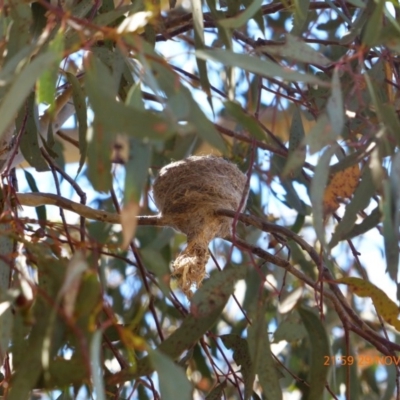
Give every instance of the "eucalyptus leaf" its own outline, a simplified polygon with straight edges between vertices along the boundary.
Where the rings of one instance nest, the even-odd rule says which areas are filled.
[[[323,197],[328,179],[329,169],[329,163],[335,151],[335,145],[326,149],[322,156],[320,158],[311,184],[310,193],[310,197],[313,208],[313,224],[318,238],[322,246],[325,248],[326,244],[324,225],[324,219],[325,219],[323,207]]]
[[[279,77],[288,81],[297,81],[318,84],[326,86],[327,84],[311,74],[304,74],[279,65],[268,60],[264,60],[244,54],[240,54],[227,50],[214,49],[216,50],[202,50],[196,51],[196,56],[203,59],[207,60],[220,62],[225,65],[244,69],[248,71],[262,76],[274,78]]]
[[[330,349],[328,336],[325,328],[317,314],[308,308],[303,307],[299,307],[298,311],[309,336],[311,350],[310,355],[311,359],[311,363],[307,381],[308,381],[310,389],[308,396],[308,400],[319,400],[323,397],[326,383],[329,371],[329,366],[324,365],[323,360],[330,356]]]
[[[0,137],[2,136],[7,128],[12,122],[16,114],[23,104],[26,98],[31,91],[37,79],[43,71],[50,67],[55,62],[57,57],[54,52],[49,51],[38,56],[30,63],[23,68],[20,73],[16,75],[5,95],[3,97],[0,103],[0,114],[2,117],[0,120]]]
[[[274,45],[264,45],[256,49],[259,51],[266,52],[269,54],[277,55],[277,56],[315,65],[326,66],[332,62],[326,56],[315,50],[303,41],[297,37],[290,34],[286,34],[285,38],[286,40],[284,44]]]
[[[248,22],[248,20],[252,18],[259,10],[264,0],[253,0],[250,5],[246,7],[244,11],[233,17],[219,20],[218,23],[225,28],[230,28],[235,29],[239,28]]]
[[[343,97],[341,89],[340,81],[339,76],[339,69],[335,67],[332,79],[332,88],[331,95],[328,100],[326,108],[332,129],[335,134],[340,135],[344,127],[345,120],[344,113]]]
[[[184,400],[192,400],[192,386],[189,382],[183,369],[178,366],[167,356],[161,352],[156,350],[149,351],[149,356],[152,364],[158,374],[160,389],[160,393],[163,400],[174,400],[178,398]]]

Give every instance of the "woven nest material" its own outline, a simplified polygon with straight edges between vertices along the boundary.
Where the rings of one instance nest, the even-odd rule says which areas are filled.
[[[244,193],[247,178],[235,165],[221,158],[213,156],[193,156],[184,160],[172,163],[162,168],[154,184],[153,190],[154,200],[166,225],[186,234],[188,243],[186,248],[173,263],[173,275],[178,281],[178,285],[189,298],[192,294],[192,287],[198,288],[205,276],[205,266],[209,257],[208,246],[210,241],[216,237],[227,237],[231,232],[232,220],[226,217],[216,216],[214,211],[219,209],[242,210],[245,206],[248,193]]]

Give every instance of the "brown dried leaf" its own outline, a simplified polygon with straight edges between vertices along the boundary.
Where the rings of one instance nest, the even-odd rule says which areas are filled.
[[[359,278],[351,277],[338,279],[337,283],[347,284],[350,290],[359,297],[367,297],[371,298],[377,313],[389,324],[393,326],[396,330],[400,331],[400,321],[398,317],[400,310],[396,303],[391,300],[385,292],[371,283]]]
[[[324,211],[325,214],[333,213],[339,206],[339,198],[347,198],[351,197],[355,190],[358,185],[360,178],[360,169],[357,163],[355,165],[338,172],[334,174],[329,183],[324,193],[323,201]]]

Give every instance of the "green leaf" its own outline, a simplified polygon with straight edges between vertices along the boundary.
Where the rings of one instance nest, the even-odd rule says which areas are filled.
[[[344,34],[340,40],[340,44],[345,45],[352,43],[359,34],[364,26],[370,18],[375,8],[375,3],[371,1],[367,1],[362,8],[352,25],[351,30]]]
[[[170,67],[165,65],[165,63],[146,43],[142,43],[143,49],[152,61],[153,60],[152,64],[148,63],[144,54],[139,55],[139,61],[143,64],[145,72],[144,77],[144,83],[151,87],[162,103],[165,95],[168,99],[167,106],[164,111],[165,116],[178,132],[182,130],[182,126],[178,125],[176,120],[184,114],[186,122],[189,122],[189,126],[185,129],[185,133],[192,131],[195,132],[204,140],[224,154],[226,150],[226,146],[224,141],[212,122],[206,116],[194,99],[189,89],[182,85],[181,81],[177,75]],[[172,98],[172,105],[181,105],[177,108],[171,108],[170,102]],[[183,107],[185,112],[183,113],[181,109]]]
[[[48,112],[53,116],[55,109],[56,86],[58,77],[59,64],[61,63],[63,57],[64,43],[64,30],[59,30],[56,35],[54,39],[49,43],[49,51],[54,53],[55,58],[54,63],[45,70],[42,74],[38,80],[37,85],[36,94],[38,104],[43,102],[49,104]]]
[[[296,36],[300,36],[306,28],[307,21],[308,17],[310,2],[310,0],[294,0],[295,9],[294,14],[293,23],[293,27],[291,33]]]
[[[113,144],[112,136],[105,131],[101,122],[99,122],[96,115],[89,132],[93,133],[88,145],[88,165],[87,174],[89,179],[95,190],[106,193],[111,189],[112,185],[110,150]]]
[[[34,92],[31,92],[26,101],[26,106],[21,108],[16,119],[16,128],[18,132],[23,129],[20,144],[20,149],[27,162],[38,171],[48,171],[49,168],[41,153],[36,120],[37,122],[37,107],[35,103],[35,96]]]
[[[385,4],[385,0],[378,0],[373,2],[375,3],[375,8],[367,23],[366,23],[362,37],[362,42],[364,46],[370,47],[374,45],[377,41],[380,35],[382,28],[382,20]]]
[[[90,346],[90,351],[91,371],[92,375],[93,387],[96,399],[101,400],[106,400],[102,364],[103,366],[102,353],[102,342],[103,332],[100,330],[96,330],[92,338]]]
[[[344,237],[351,231],[355,224],[357,217],[357,213],[367,207],[370,201],[372,196],[375,192],[375,188],[370,170],[368,167],[364,169],[361,182],[354,192],[354,195],[350,203],[346,206],[345,213],[340,222],[336,227],[329,245],[331,249],[336,246],[339,242]]]
[[[385,391],[383,395],[382,396],[381,400],[390,400],[393,398],[396,388],[396,380],[397,375],[396,366],[394,365],[385,365],[386,373],[387,374]]]
[[[310,190],[310,197],[313,209],[313,223],[317,237],[324,249],[326,245],[324,223],[323,198],[329,174],[329,164],[337,146],[332,146],[327,148],[320,158],[316,167]]]
[[[286,40],[284,44],[278,45],[269,45],[257,47],[257,51],[266,52],[270,54],[276,55],[282,58],[286,58],[310,64],[325,66],[332,62],[328,58],[305,43],[304,41],[297,37],[290,34],[286,34]]]
[[[0,138],[8,127],[13,121],[17,112],[23,104],[26,98],[31,91],[37,79],[43,71],[52,65],[56,58],[54,52],[49,51],[34,58],[34,60],[23,68],[20,73],[16,75],[13,81],[2,99],[0,103],[0,114],[2,117],[0,120]]]
[[[47,221],[47,219],[46,206],[42,205],[42,206],[35,207],[35,209],[39,223],[42,227],[42,229],[45,225]],[[28,184],[31,191],[35,193],[39,192],[34,178],[28,171],[24,170],[25,179],[26,179]]]
[[[329,371],[329,367],[324,365],[323,361],[325,356],[330,356],[330,349],[329,340],[325,328],[320,319],[311,309],[299,306],[298,311],[309,336],[311,349],[310,358],[311,356],[310,368],[307,381],[310,389],[308,393],[307,400],[321,400],[324,396],[324,391]]]
[[[278,343],[283,340],[290,342],[296,342],[304,338],[308,334],[301,322],[301,318],[296,310],[294,310],[280,323],[274,333],[274,342]]]
[[[132,85],[129,90],[126,99],[126,105],[131,106],[140,110],[145,110],[145,107],[143,102],[141,84],[139,80],[137,83]]]
[[[14,239],[10,236],[8,232],[12,232],[11,224],[6,224],[2,223],[0,226],[0,253],[6,257],[10,257],[15,250],[15,244]],[[0,292],[2,293],[9,289],[11,280],[11,269],[9,263],[2,259],[0,259]],[[9,211],[9,207],[5,204],[2,212]],[[3,205],[4,204],[4,200],[2,200]]]
[[[233,352],[233,359],[237,365],[241,367],[240,371],[242,375],[245,389],[245,395],[244,393],[245,400],[249,398],[252,391],[255,377],[255,373],[249,350],[249,345],[247,340],[242,338],[238,335],[234,334],[227,334],[225,335],[221,335],[220,338],[227,349],[231,349]]]
[[[149,355],[151,363],[158,374],[161,398],[164,400],[174,400],[178,399],[187,400],[192,400],[192,386],[188,380],[183,369],[175,364],[170,358],[161,352],[156,350],[149,350]]]
[[[339,77],[339,68],[335,68],[332,79],[332,84],[331,95],[328,100],[326,108],[326,111],[329,118],[332,130],[335,134],[339,136],[342,132],[345,123],[344,110],[343,99]]]
[[[225,28],[229,28],[236,29],[241,27],[247,23],[259,10],[264,0],[253,0],[251,4],[245,8],[245,10],[241,12],[237,15],[231,18],[224,19],[220,19],[217,23]]]
[[[207,363],[206,360],[201,351],[201,348],[199,344],[196,344],[193,349],[193,360],[195,361],[198,371],[202,374],[203,378],[207,378],[210,382],[213,379],[210,370],[210,368]]]
[[[293,113],[293,115],[289,135],[289,148],[288,157],[281,176],[283,180],[288,177],[297,177],[301,172],[301,168],[305,162],[306,156],[306,146],[302,143],[304,142],[305,134],[301,115],[300,111],[298,107],[296,107]]]
[[[204,140],[217,149],[223,153],[227,152],[225,143],[220,134],[216,129],[213,124],[206,116],[197,103],[192,97],[188,89],[182,88],[186,92],[185,95],[190,112],[188,119],[192,123],[197,134]]]
[[[174,127],[169,126],[161,115],[150,111],[142,111],[119,102],[115,98],[115,87],[113,79],[110,73],[104,65],[94,57],[91,57],[86,71],[85,80],[85,85],[87,92],[98,126],[107,136],[112,136],[109,134],[125,133],[133,137],[140,139],[150,139],[165,140],[172,136]]]
[[[0,311],[0,362],[3,363],[7,353],[12,339],[13,325],[14,316],[13,315],[13,304],[15,295],[13,296],[8,292],[1,290]],[[10,268],[8,265],[6,267]]]
[[[201,0],[192,0],[192,10],[194,27],[195,39],[195,45],[196,49],[200,49],[204,48],[204,20]],[[204,91],[206,92],[209,99],[210,106],[212,107],[211,93],[211,89],[208,77],[206,62],[196,57],[196,61],[198,68],[199,72],[200,82]]]
[[[281,179],[281,183],[282,187],[286,192],[285,197],[285,204],[289,207],[295,209],[299,214],[306,215],[310,214],[310,207],[305,204],[303,200],[301,200],[299,195],[293,185],[292,181]]]
[[[132,201],[139,203],[141,198],[143,189],[148,177],[148,171],[150,167],[152,151],[151,147],[149,143],[144,143],[134,138],[130,139],[130,153],[128,161],[125,164],[126,173],[125,178],[124,203],[125,205]]]
[[[263,394],[267,400],[277,400],[282,399],[282,391],[279,382],[279,377],[277,367],[271,352],[269,339],[268,326],[265,316],[266,311],[265,309],[266,299],[260,300],[252,314],[252,323],[248,328],[248,339],[249,349],[253,365],[253,370],[258,376],[259,382],[263,390]]]
[[[344,240],[351,239],[353,238],[363,234],[377,226],[381,221],[381,212],[378,206],[359,224],[355,224],[352,230],[341,239]]]
[[[246,130],[255,138],[259,140],[265,140],[266,136],[260,125],[256,119],[252,116],[246,113],[243,109],[238,103],[230,101],[225,101],[224,105],[229,114],[237,120],[242,126]]]
[[[15,1],[9,9],[9,15],[13,21],[9,26],[8,40],[7,47],[7,54],[5,58],[6,62],[22,49],[28,44],[30,43],[31,39],[30,27],[32,23],[32,12],[29,4],[22,1]]]
[[[332,143],[336,140],[338,136],[336,132],[332,129],[332,125],[327,115],[324,113],[318,117],[316,124],[312,127],[310,131],[306,137],[305,142],[309,147],[310,153],[311,155],[323,149],[327,145]]]
[[[72,97],[76,113],[78,125],[79,145],[80,158],[79,163],[77,174],[81,171],[85,163],[87,151],[87,146],[86,135],[88,127],[87,124],[87,111],[85,95],[82,89],[78,79],[72,74],[67,72],[66,75],[68,80],[72,87]]]
[[[220,62],[226,66],[237,67],[262,76],[274,78],[279,77],[288,81],[296,81],[319,84],[327,87],[327,83],[310,74],[304,74],[279,65],[268,60],[264,60],[248,55],[235,53],[228,50],[217,49],[215,50],[202,50],[196,51],[196,56],[203,59],[213,61]]]
[[[392,189],[388,181],[384,181],[383,184],[384,195],[382,201],[383,227],[384,244],[387,269],[386,267],[386,272],[388,272],[391,279],[395,282],[397,282],[399,255],[398,232],[399,227],[398,222],[399,218],[398,211],[395,213],[394,211],[399,204],[396,200],[395,193]],[[396,159],[400,159],[398,155]],[[398,168],[394,168],[395,171]]]

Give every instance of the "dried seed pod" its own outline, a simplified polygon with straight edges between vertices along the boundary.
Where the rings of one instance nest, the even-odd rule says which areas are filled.
[[[192,287],[199,287],[205,275],[205,266],[209,258],[208,245],[211,240],[216,237],[225,237],[231,233],[232,219],[215,215],[215,210],[222,209],[238,210],[244,195],[243,209],[247,199],[247,193],[244,193],[246,185],[246,176],[233,164],[219,157],[211,156],[193,156],[184,160],[172,163],[162,168],[154,184],[153,190],[154,200],[166,224],[187,235],[188,244],[185,250],[178,256],[173,265],[173,274],[178,280],[178,285],[187,296],[191,296]]]

